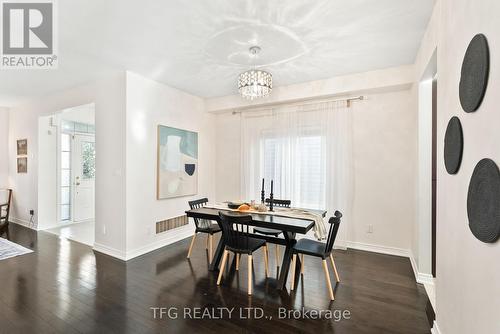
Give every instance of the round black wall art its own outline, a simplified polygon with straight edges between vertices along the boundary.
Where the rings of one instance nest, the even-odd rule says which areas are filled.
[[[482,159],[476,166],[473,172],[470,182],[468,191],[467,208],[469,223],[469,227],[474,236],[481,241],[487,243],[491,243],[496,241],[500,235],[500,172],[495,162],[490,159]]]
[[[461,123],[458,117],[454,116],[450,120],[447,127],[445,135],[444,144],[444,161],[446,169],[449,174],[456,174],[460,167],[462,158],[463,148],[463,135]]]
[[[482,34],[477,34],[471,41],[468,47],[463,60],[461,71],[461,76],[459,88],[459,95],[461,104],[464,111],[469,113],[477,110],[481,104],[486,91],[488,81],[489,69],[489,49],[486,37]]]

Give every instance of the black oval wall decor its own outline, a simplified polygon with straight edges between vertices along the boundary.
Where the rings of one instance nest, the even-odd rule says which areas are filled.
[[[456,174],[460,167],[462,159],[463,149],[463,133],[461,123],[458,117],[454,116],[450,120],[447,127],[445,135],[444,146],[444,161],[446,169],[449,174]]]
[[[469,113],[477,110],[481,104],[487,88],[489,72],[489,47],[485,35],[481,34],[477,34],[471,41],[468,47],[463,60],[461,71],[461,77],[459,87],[459,95],[461,104],[464,111]]]
[[[468,191],[467,208],[469,223],[469,227],[474,236],[481,241],[487,243],[491,243],[496,241],[500,235],[500,172],[495,162],[490,159],[482,159],[476,166],[473,172],[470,182]]]

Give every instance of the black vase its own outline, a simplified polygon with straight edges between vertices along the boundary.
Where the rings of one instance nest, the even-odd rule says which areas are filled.
[[[196,167],[196,165],[194,164],[185,164],[185,172],[190,176],[192,176],[194,174]]]

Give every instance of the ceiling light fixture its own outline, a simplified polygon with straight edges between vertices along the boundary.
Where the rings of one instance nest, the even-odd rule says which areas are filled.
[[[257,70],[255,61],[258,54],[262,49],[258,46],[252,46],[249,50],[250,54],[254,61],[254,69],[246,71],[240,74],[238,78],[238,88],[240,93],[242,97],[251,100],[268,96],[272,90],[272,74],[268,72],[261,70]]]

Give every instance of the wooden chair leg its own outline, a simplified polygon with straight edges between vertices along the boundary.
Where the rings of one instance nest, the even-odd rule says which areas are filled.
[[[236,271],[239,271],[240,255],[241,254],[236,254]]]
[[[336,279],[337,282],[340,282],[340,280],[337,269],[335,263],[334,259],[332,254],[330,254],[330,258],[331,262],[334,272]]]
[[[248,255],[248,295],[252,295],[252,255]]]
[[[209,239],[208,237],[209,243],[209,247],[208,251],[209,257],[209,262],[213,261],[212,260],[213,254],[213,235],[211,234],[209,234]]]
[[[187,257],[189,260],[192,250],[196,237],[197,234],[196,231],[192,238],[189,248],[188,252]]]
[[[334,300],[334,295],[333,290],[331,284],[330,278],[327,265],[326,260],[323,259],[322,261],[323,265],[324,273],[325,271],[325,276],[327,283],[328,291],[329,289],[330,300]]]
[[[268,264],[269,262],[269,247],[268,249],[266,244],[266,252],[265,254],[266,258]]]
[[[276,266],[278,267],[280,266],[279,259],[279,248],[278,244],[274,245],[276,246],[276,251],[275,255],[276,261]]]
[[[304,269],[305,263],[304,258],[304,254],[301,254],[301,272],[302,276],[304,273]]]
[[[296,254],[293,254],[292,261],[291,282],[291,290],[294,290],[295,280],[296,261],[297,256]]]
[[[263,247],[264,255],[265,271],[265,275],[267,279],[269,276],[268,260],[267,253],[268,252],[267,245],[265,245]]]
[[[206,248],[208,251],[209,245],[210,234],[207,234],[206,244]]]
[[[229,252],[226,250],[224,250],[223,258],[222,260],[220,269],[217,281],[217,285],[221,285],[220,284],[227,260],[228,254]]]

